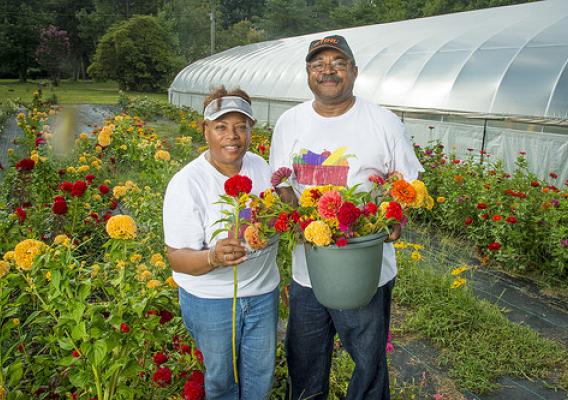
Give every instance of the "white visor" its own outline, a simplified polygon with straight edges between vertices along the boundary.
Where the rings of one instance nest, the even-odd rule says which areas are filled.
[[[238,96],[224,96],[219,99],[215,99],[208,104],[204,111],[204,120],[213,121],[226,114],[232,112],[237,112],[245,115],[253,121],[256,121],[252,114],[252,109],[250,104],[242,98]]]

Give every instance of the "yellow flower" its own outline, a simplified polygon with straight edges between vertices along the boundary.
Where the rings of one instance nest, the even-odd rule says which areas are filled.
[[[198,148],[198,153],[202,153],[208,149],[209,148],[208,145],[205,145]]]
[[[148,280],[152,277],[152,273],[151,272],[147,270],[142,270],[144,271],[140,271],[136,276],[136,279],[139,281],[144,281]]]
[[[408,245],[406,242],[400,241],[399,242],[395,242],[393,246],[397,249],[405,249],[409,246]]]
[[[121,122],[123,120],[123,116],[119,115],[116,115],[114,119],[116,123],[117,122]]]
[[[125,196],[127,192],[127,188],[124,186],[115,186],[113,189],[113,196],[117,198],[119,198]]]
[[[129,189],[131,189],[137,185],[133,182],[134,181],[128,180],[125,182],[125,186]]]
[[[137,233],[137,229],[135,221],[128,215],[115,215],[108,220],[106,226],[106,230],[109,236],[114,239],[134,239]]]
[[[25,119],[25,114],[22,112],[20,112],[17,116],[18,121],[19,120],[21,120]]]
[[[97,264],[93,264],[91,268],[91,276],[93,279],[96,278],[100,270],[100,266]]]
[[[274,204],[276,200],[276,195],[275,197],[274,192],[272,189],[268,189],[264,191],[263,198],[263,203],[266,208],[271,208],[273,204]]]
[[[101,162],[97,159],[96,159],[91,162],[91,165],[96,168],[100,167]]]
[[[87,165],[81,165],[80,167],[79,165],[78,171],[81,172],[86,172],[90,170],[90,167]]]
[[[325,246],[331,244],[331,230],[329,226],[325,222],[321,221],[312,221],[305,230],[304,233],[306,240],[318,246]]]
[[[424,249],[424,245],[415,243],[410,243],[408,244],[416,250],[419,250]]]
[[[429,210],[433,210],[432,209],[434,206],[434,201],[432,197],[433,196],[428,195],[425,200],[425,202],[424,207]]]
[[[389,204],[389,202],[381,202],[380,206],[379,204],[379,209],[381,213],[382,217],[383,216],[386,214]]]
[[[14,251],[8,251],[4,254],[3,259],[3,260],[8,262],[14,260],[14,255],[15,255]]]
[[[470,267],[466,265],[462,265],[460,266],[455,268],[451,270],[451,275],[455,276],[459,276],[460,275],[464,272],[470,269]]]
[[[80,156],[79,158],[79,162],[84,163],[88,162],[87,161],[86,157],[84,156]]]
[[[140,254],[136,253],[130,257],[130,261],[133,263],[138,263],[142,258],[142,256]]]
[[[118,262],[117,260],[116,267],[119,269],[123,269],[127,266],[127,262],[123,260],[119,260]]]
[[[101,130],[101,132],[98,136],[98,145],[101,147],[108,147],[111,143],[111,138],[110,134],[104,134]]]
[[[444,203],[445,203],[446,199],[446,198],[442,196],[438,196],[440,197],[437,197],[437,202],[441,204]]]
[[[155,253],[151,256],[150,261],[150,262],[153,266],[157,266],[156,264],[159,262],[164,262],[163,256],[159,253]]]
[[[68,172],[66,173],[76,173],[76,169],[74,167],[70,166],[71,167],[67,167],[66,171]]]
[[[57,235],[54,239],[53,244],[58,245],[68,246],[70,243],[70,239],[68,236],[64,234],[59,234],[61,235]]]
[[[419,261],[423,258],[422,257],[419,251],[413,251],[411,254],[411,259],[415,261]]]
[[[47,281],[51,281],[51,271],[47,271],[45,274],[45,277]]]
[[[101,153],[102,151],[102,147],[100,145],[96,145],[95,150],[96,153]]]
[[[7,154],[8,156],[12,156],[14,154],[14,150],[12,148],[8,148],[7,150]]]
[[[238,199],[239,205],[241,208],[245,208],[246,206],[246,204],[250,198],[248,194],[247,193],[243,193]]]
[[[155,279],[148,281],[149,282],[145,285],[149,288],[152,289],[160,286],[161,285],[161,281]]]
[[[17,318],[13,318],[12,321],[14,327],[18,327],[20,324],[20,320]]]
[[[0,260],[0,278],[4,277],[9,272],[10,268],[10,266],[8,262],[3,260]]]
[[[15,246],[14,252],[14,256],[15,262],[17,267],[23,270],[30,270],[33,265],[33,261],[36,256],[42,254],[44,250],[46,245],[42,242],[37,240],[31,239],[27,239],[22,241]]]
[[[80,139],[84,140],[88,139],[88,134],[84,132],[83,132],[79,135]]]
[[[415,197],[413,201],[410,205],[413,208],[419,208],[424,206],[424,203],[427,197],[428,197],[428,193],[427,189],[425,185],[422,181],[418,180],[412,180],[411,184],[415,191]]]
[[[101,201],[102,199],[101,195],[97,194],[93,194],[92,196],[92,200],[95,201]]]
[[[39,161],[39,156],[36,151],[36,153],[34,153],[30,155],[30,159],[32,159],[36,165]]]
[[[171,276],[166,279],[166,284],[168,284],[171,288],[175,289],[179,287],[178,286],[175,282],[172,276]]]
[[[467,280],[463,278],[459,278],[454,280],[451,286],[451,288],[458,288],[464,285],[465,285],[466,281]]]
[[[124,144],[120,146],[120,150],[121,149],[126,151],[128,148],[126,144]]]
[[[159,150],[155,153],[154,157],[156,161],[169,161],[171,157],[169,152],[164,150]]]
[[[267,240],[260,237],[258,226],[261,224],[257,223],[248,226],[245,230],[243,235],[246,242],[253,250],[259,250],[264,248],[267,244]]]

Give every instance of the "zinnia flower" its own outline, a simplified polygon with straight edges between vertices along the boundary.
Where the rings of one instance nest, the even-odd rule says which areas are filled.
[[[289,225],[288,216],[285,212],[281,212],[283,213],[280,213],[276,221],[274,226],[277,231],[277,232],[282,233],[287,232],[289,229]]]
[[[304,233],[306,240],[318,246],[328,246],[331,242],[331,230],[329,226],[325,222],[321,221],[313,221],[305,228]]]
[[[183,394],[183,400],[205,400],[204,376],[201,371],[196,370],[193,371],[184,385]]]
[[[380,186],[384,185],[386,181],[385,180],[385,179],[380,176],[376,175],[373,175],[368,178],[370,182],[374,183]]]
[[[358,208],[351,202],[344,202],[339,209],[337,216],[340,226],[340,230],[344,231],[348,230],[351,225],[356,222],[363,212]]]
[[[400,222],[403,218],[403,213],[401,205],[398,202],[392,201],[390,202],[389,202],[385,213],[385,217],[388,219],[392,218]]]
[[[168,361],[168,356],[161,352],[157,352],[159,353],[154,354],[153,359],[154,363],[159,366],[160,365]]]
[[[377,205],[373,202],[370,202],[366,204],[364,210],[364,214],[367,216],[372,216],[377,214],[378,209]]]
[[[21,224],[26,220],[27,214],[25,210],[23,208],[19,207],[17,209],[16,207],[15,213],[17,216],[19,224]]]
[[[494,251],[498,250],[503,246],[498,242],[493,242],[489,244],[488,247],[489,250]]]
[[[459,278],[454,280],[451,286],[452,289],[458,288],[466,284],[466,279],[464,278]]]
[[[73,185],[73,187],[70,193],[72,197],[81,197],[84,193],[87,187],[87,185],[85,181],[77,180]]]
[[[110,190],[108,186],[103,184],[102,184],[98,186],[98,189],[101,195],[103,195],[107,194]]]
[[[415,191],[415,197],[410,206],[413,208],[418,208],[423,207],[427,197],[429,196],[427,189],[425,185],[422,181],[418,180],[412,180],[411,184]]]
[[[243,193],[249,194],[252,189],[252,181],[249,177],[240,175],[237,174],[226,180],[224,185],[225,193],[232,197],[239,197]]]
[[[17,267],[23,270],[31,270],[33,265],[33,261],[35,257],[43,253],[46,247],[44,243],[40,241],[32,239],[25,239],[16,245],[14,251],[14,259]]]
[[[3,260],[0,260],[0,279],[9,273],[10,267],[9,263]]]
[[[324,218],[335,218],[338,214],[340,208],[343,202],[341,195],[337,190],[333,190],[326,193],[319,198],[317,205],[319,214]]]
[[[275,187],[277,186],[290,177],[292,173],[292,169],[285,167],[281,167],[272,174],[271,181],[272,186]]]
[[[517,223],[517,218],[513,216],[510,216],[506,218],[506,222],[513,224]]]
[[[19,171],[30,171],[34,168],[35,164],[35,162],[30,158],[24,158],[17,162],[15,166],[18,172]]]
[[[67,213],[68,209],[67,203],[64,197],[62,196],[57,196],[54,198],[54,202],[52,206],[52,210],[54,214],[59,215],[63,215]]]
[[[163,368],[158,368],[158,370],[153,374],[152,379],[157,385],[162,386],[166,386],[170,384],[171,382],[171,371],[170,369],[166,367],[161,367]]]
[[[137,232],[137,228],[135,223],[133,219],[128,215],[115,215],[108,220],[106,224],[106,231],[111,238],[116,239],[135,239]]]
[[[403,204],[408,205],[412,204],[416,196],[416,192],[414,187],[406,181],[401,179],[394,182],[392,186],[391,193],[394,199]]]
[[[169,161],[171,157],[169,152],[165,150],[159,150],[155,152],[154,159],[157,161]]]
[[[124,333],[128,333],[130,330],[129,326],[125,323],[123,323],[125,322],[121,323],[120,328],[121,332]]]
[[[474,221],[472,217],[471,216],[467,216],[464,221],[464,224],[468,226],[471,225]]]
[[[160,318],[160,319],[159,323],[163,325],[164,324],[168,322],[173,318],[173,314],[170,312],[166,310],[162,310],[159,312]]]

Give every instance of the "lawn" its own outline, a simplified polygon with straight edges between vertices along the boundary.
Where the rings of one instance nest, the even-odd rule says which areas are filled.
[[[56,95],[58,104],[116,104],[119,97],[119,91],[117,82],[69,81],[62,81],[59,87],[54,87],[46,80],[35,80],[24,83],[19,82],[13,79],[2,79],[0,82],[0,99],[19,99],[27,100],[31,98],[33,92],[39,89],[41,84],[44,99]],[[167,93],[159,93],[127,92],[131,96],[147,96],[153,99],[167,101]]]

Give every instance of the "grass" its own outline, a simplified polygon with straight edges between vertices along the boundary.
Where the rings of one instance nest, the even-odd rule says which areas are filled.
[[[457,289],[450,288],[453,278],[448,274],[443,274],[433,267],[435,260],[429,260],[419,265],[404,252],[398,257],[400,265],[395,292],[395,302],[411,309],[402,326],[403,332],[407,334],[418,334],[428,339],[438,347],[441,353],[439,360],[440,364],[447,367],[449,376],[454,379],[461,388],[480,393],[495,389],[499,378],[506,375],[524,378],[557,380],[556,385],[566,390],[566,377],[568,373],[568,352],[563,345],[541,337],[531,329],[509,321],[498,307],[484,300],[479,300],[467,286]]]
[[[0,82],[0,98],[5,99],[22,99],[28,102],[32,97],[32,93],[38,89],[42,84],[42,89],[43,97],[47,99],[55,95],[59,104],[117,104],[119,96],[118,84],[115,82],[69,81],[65,80],[61,82],[59,87],[54,87],[46,80],[38,80],[22,83],[15,80],[2,79]],[[167,101],[167,93],[126,92],[130,97],[147,96],[150,98],[163,101]]]

